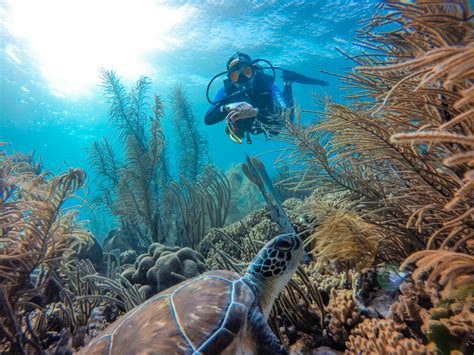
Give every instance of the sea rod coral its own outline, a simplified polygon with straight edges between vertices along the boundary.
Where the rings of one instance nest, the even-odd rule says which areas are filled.
[[[26,160],[24,155],[9,155],[2,150],[0,157],[2,168],[0,172],[0,265],[0,341],[2,352],[22,353],[26,351],[38,351],[42,348],[34,332],[28,325],[28,312],[42,308],[50,296],[47,291],[52,277],[62,261],[70,255],[79,244],[89,242],[89,235],[77,221],[77,209],[63,209],[64,202],[73,195],[84,184],[85,174],[81,169],[73,169],[56,176],[44,171],[31,158]]]

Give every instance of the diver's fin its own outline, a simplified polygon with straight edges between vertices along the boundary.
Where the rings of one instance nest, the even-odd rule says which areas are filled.
[[[311,85],[329,86],[329,83],[325,81],[313,78],[288,70],[282,70],[282,77],[283,81],[290,82],[294,82],[302,84]]]

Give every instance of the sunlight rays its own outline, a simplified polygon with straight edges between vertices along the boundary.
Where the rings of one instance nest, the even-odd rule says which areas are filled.
[[[9,33],[22,41],[22,49],[33,57],[41,73],[48,82],[52,92],[59,96],[70,96],[86,94],[98,81],[98,69],[102,67],[113,68],[122,73],[126,79],[133,79],[142,74],[151,75],[154,69],[147,60],[147,56],[154,52],[168,49],[180,44],[179,38],[173,37],[172,30],[189,16],[192,11],[189,7],[172,8],[157,4],[152,0],[133,1],[129,0],[45,0],[41,1],[29,0],[9,0],[5,14],[5,27]]]

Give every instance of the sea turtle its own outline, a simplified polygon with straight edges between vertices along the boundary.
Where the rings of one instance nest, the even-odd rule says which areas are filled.
[[[107,328],[95,339],[78,353],[82,354],[221,354],[288,354],[269,327],[267,320],[275,299],[294,273],[304,252],[303,244],[299,236],[294,234],[284,234],[271,239],[259,252],[247,269],[245,276],[229,271],[210,271],[163,291],[127,313]]]

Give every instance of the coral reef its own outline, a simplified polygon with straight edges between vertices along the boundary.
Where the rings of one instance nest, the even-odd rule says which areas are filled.
[[[402,327],[391,320],[367,319],[355,328],[352,332],[346,344],[347,349],[346,354],[395,354],[428,354],[429,350],[426,346],[419,344],[415,339],[406,339],[400,331]]]
[[[89,235],[76,220],[77,209],[63,209],[63,205],[83,184],[86,175],[79,169],[69,169],[69,171],[56,176],[41,170],[41,166],[33,162],[31,158],[23,155],[8,155],[1,150],[0,157],[2,167],[0,171],[0,200],[1,204],[0,217],[0,305],[0,342],[3,351],[15,353],[26,351],[37,351],[43,347],[29,324],[29,312],[41,309],[51,296],[47,291],[56,271],[62,262],[75,252],[81,244],[91,243]]]
[[[331,297],[327,309],[327,317],[326,321],[329,335],[336,344],[343,345],[349,336],[350,330],[363,320],[359,309],[352,295],[352,291],[346,290],[341,290],[337,291],[333,289],[331,292]]]
[[[329,272],[326,272],[322,269],[321,269],[314,264],[306,268],[311,278],[315,284],[317,284],[320,290],[324,290],[330,296],[331,290],[338,289],[342,289],[346,283],[346,273],[340,273],[335,275]]]
[[[318,262],[320,269],[333,274],[345,269],[373,267],[375,271],[391,265],[400,265],[406,274],[413,270],[412,279],[401,285],[401,295],[391,309],[391,317],[401,324],[384,323],[379,330],[375,324],[388,321],[366,320],[366,335],[354,337],[346,345],[351,352],[388,353],[470,351],[472,330],[469,298],[458,299],[457,313],[453,311],[438,312],[449,299],[448,295],[472,288],[473,203],[472,184],[473,78],[473,29],[468,3],[464,1],[416,1],[412,3],[386,2],[359,32],[356,43],[365,49],[358,55],[344,55],[356,63],[354,71],[340,77],[349,91],[348,104],[342,105],[323,99],[325,111],[318,114],[317,124],[304,125],[296,113],[296,122],[287,122],[287,130],[277,137],[291,145],[279,162],[291,162],[288,166],[293,176],[299,177],[292,186],[313,189],[313,219],[317,227],[312,245],[321,258]],[[396,290],[405,277],[386,277],[388,295]],[[335,203],[325,203],[326,196],[334,196]],[[416,339],[401,339],[409,335]]]
[[[398,300],[391,305],[389,317],[398,323],[404,323],[409,329],[413,337],[421,340],[425,339],[424,332],[421,331],[421,327],[423,323],[422,313],[424,309],[430,309],[434,304],[431,302],[430,295],[425,291],[423,282],[416,282],[410,279],[399,286],[400,293]]]
[[[246,263],[251,261],[259,246],[263,245],[267,241],[273,236],[282,232],[281,227],[270,219],[266,208],[261,208],[249,214],[244,218],[237,222],[224,227],[211,229],[201,242],[198,249],[206,259],[207,264],[211,269],[222,268],[227,269],[231,268],[231,263],[227,262],[232,260],[238,264]],[[293,226],[295,226],[298,232],[305,232],[309,227],[309,223],[300,220],[303,213],[302,201],[295,199],[289,199],[282,204],[290,219]]]
[[[114,279],[99,276],[89,258],[100,265],[102,252],[99,245],[77,220],[77,209],[71,204],[71,198],[83,185],[86,176],[82,170],[74,169],[56,176],[42,170],[41,165],[34,162],[30,156],[18,154],[10,156],[2,151],[0,157],[2,165],[0,181],[1,208],[0,213],[0,304],[0,350],[6,353],[42,353],[46,349],[53,353],[69,352],[83,345],[87,338],[97,333],[120,314],[129,310],[145,300],[139,291],[126,280],[119,277]],[[70,207],[63,207],[68,202]]]
[[[133,266],[128,267],[122,272],[122,276],[133,284],[136,285],[146,298],[148,298],[157,293],[189,278],[193,278],[206,270],[205,261],[201,254],[189,248],[169,247],[158,243],[154,243],[150,245],[147,253],[139,255],[136,259]]]
[[[360,31],[360,42],[373,51],[350,57],[359,67],[341,79],[354,91],[350,93],[351,106],[344,106],[326,101],[326,111],[320,117],[320,122],[308,128],[298,122],[288,125],[288,131],[279,137],[293,145],[286,154],[290,162],[297,160],[306,184],[311,176],[314,185],[325,186],[324,192],[346,191],[354,207],[361,211],[366,222],[383,227],[386,235],[377,251],[382,260],[399,262],[412,253],[433,243],[432,236],[437,239],[453,230],[451,224],[455,223],[456,239],[467,241],[469,233],[467,206],[473,204],[467,201],[453,209],[445,209],[457,193],[462,176],[456,167],[442,166],[446,153],[453,150],[452,142],[407,146],[400,143],[397,134],[429,127],[439,127],[450,119],[442,115],[450,110],[457,113],[456,104],[464,83],[462,77],[459,86],[437,86],[425,80],[424,74],[433,68],[425,58],[438,48],[449,51],[449,47],[469,47],[472,35],[472,27],[461,3],[451,4],[440,2],[433,5],[418,2],[414,4],[385,4],[386,9],[395,11],[379,14]],[[392,22],[394,18],[402,25],[400,29],[384,30],[384,25]],[[422,71],[406,63],[426,63]],[[457,129],[470,124],[468,120],[452,126]],[[426,42],[425,33],[431,33],[430,40]],[[460,63],[467,59],[458,57]],[[438,18],[435,26],[432,18]]]
[[[76,349],[123,313],[144,302],[150,296],[202,272],[207,268],[242,271],[263,243],[281,232],[301,233],[310,255],[275,302],[268,324],[283,343],[308,354],[323,346],[353,354],[382,354],[473,353],[474,348],[473,167],[474,63],[472,14],[466,1],[420,1],[408,2],[385,1],[359,31],[356,43],[365,49],[358,55],[343,54],[355,63],[355,69],[340,78],[349,92],[345,106],[323,98],[324,112],[315,112],[315,123],[302,124],[299,112],[278,137],[289,145],[279,159],[279,173],[272,182],[260,160],[248,156],[240,174],[234,170],[225,175],[206,164],[206,147],[184,90],[177,88],[172,98],[175,127],[182,142],[178,155],[179,182],[172,182],[161,121],[164,116],[161,100],[155,95],[152,118],[147,112],[151,82],[144,77],[128,92],[113,72],[103,72],[103,84],[110,107],[110,119],[125,150],[116,155],[109,140],[94,144],[90,159],[100,178],[101,196],[94,202],[103,206],[117,219],[119,227],[107,235],[104,246],[107,270],[99,275],[91,261],[83,260],[95,247],[90,235],[77,221],[75,209],[61,207],[84,184],[85,174],[77,168],[56,176],[45,172],[30,156],[0,152],[0,306],[0,353],[68,352]],[[176,242],[181,246],[172,247],[162,243]],[[267,206],[255,210],[264,200]]]
[[[180,143],[176,149],[178,181],[172,181],[165,138],[161,123],[164,118],[164,109],[161,99],[155,94],[152,107],[153,117],[149,113],[151,80],[142,76],[133,88],[128,91],[113,71],[102,71],[103,88],[110,107],[109,117],[116,130],[116,134],[123,144],[123,151],[116,151],[109,139],[94,143],[90,151],[90,162],[98,177],[100,195],[94,199],[93,206],[104,206],[117,220],[119,227],[114,234],[106,237],[104,249],[108,252],[118,249],[122,252],[131,248],[141,254],[152,242],[175,244],[195,248],[209,228],[224,226],[227,216],[231,197],[229,183],[224,175],[211,166],[205,166],[207,143],[198,129],[198,122],[193,114],[191,105],[183,88],[177,87],[172,97],[173,120]]]
[[[455,351],[470,353],[474,347],[470,345],[470,350],[464,345],[468,343],[472,344],[473,340],[473,336],[472,331],[474,327],[474,311],[472,308],[473,300],[472,296],[463,302],[457,302],[451,305],[444,304],[437,307],[433,308],[428,312],[423,312],[424,321],[422,329],[431,343],[432,350],[436,350],[444,354],[451,353]]]
[[[325,317],[325,306],[323,298],[317,286],[304,267],[299,267],[295,275],[287,286],[275,301],[275,305],[269,321],[271,327],[283,343],[290,345],[303,336],[310,335],[321,334],[323,327],[323,321]],[[321,340],[316,335],[316,339],[312,339],[308,336],[305,336],[309,343],[316,343]]]
[[[241,273],[249,262],[253,259],[260,246],[277,234],[282,233],[282,226],[272,220],[269,211],[265,208],[251,213],[240,221],[220,229],[212,229],[206,236],[200,245],[200,249],[206,257],[207,263],[211,268],[227,269],[234,270]],[[283,343],[291,344],[301,337],[301,333],[310,334],[321,333],[325,314],[323,298],[313,280],[302,266],[297,271],[295,276],[277,298],[268,323]],[[302,216],[304,212],[303,201],[291,197],[281,204],[281,208],[284,209],[285,215],[298,232],[305,232],[309,226]],[[269,198],[270,203],[274,202],[273,198]]]
[[[405,260],[401,267],[403,267],[412,262],[416,262],[416,268],[411,277],[416,280],[422,277],[427,273],[430,273],[425,283],[425,287],[432,291],[432,295],[441,287],[440,298],[444,297],[455,289],[462,286],[469,285],[474,286],[474,256],[460,253],[443,250],[426,250],[415,253]]]

